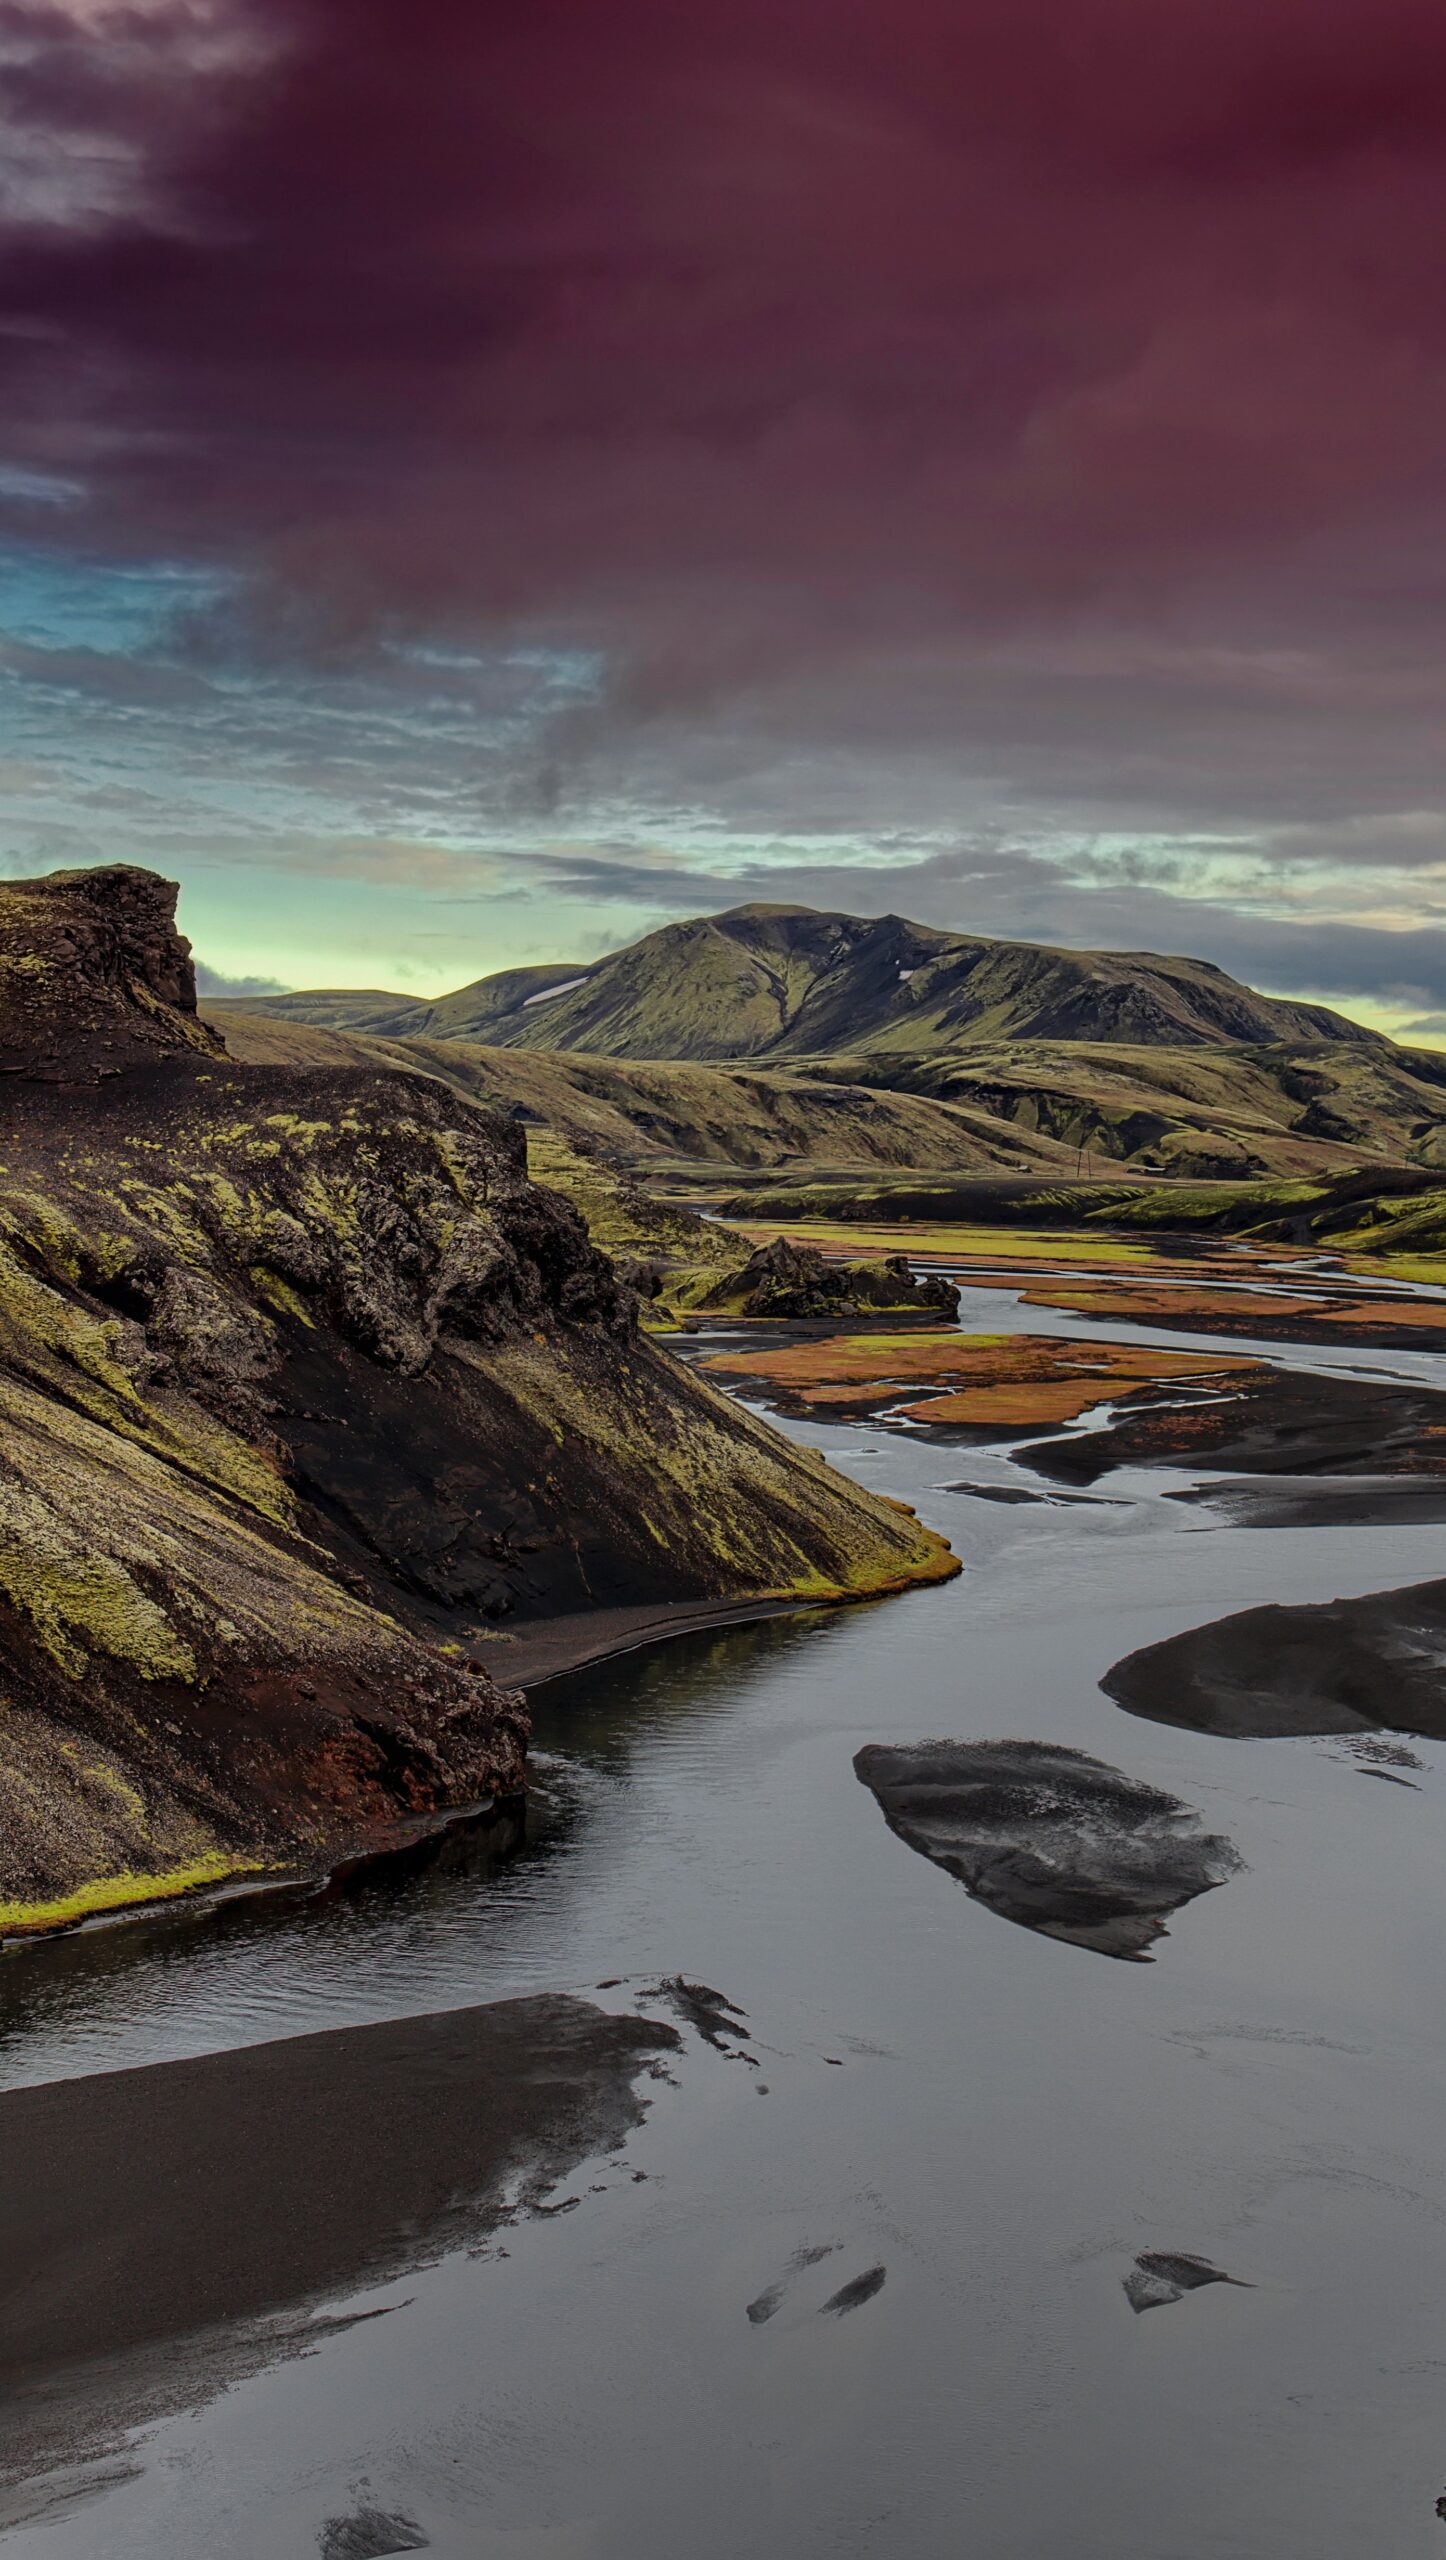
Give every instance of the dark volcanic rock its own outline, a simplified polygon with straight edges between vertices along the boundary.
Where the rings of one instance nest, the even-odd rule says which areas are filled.
[[[903,1254],[877,1262],[842,1263],[829,1261],[816,1248],[796,1246],[781,1236],[755,1252],[740,1269],[727,1273],[698,1304],[702,1310],[724,1310],[744,1316],[797,1320],[881,1311],[956,1314],[961,1292],[940,1276],[915,1279]]]
[[[1446,1580],[1324,1604],[1256,1607],[1137,1651],[1114,1666],[1101,1685],[1118,1705],[1151,1721],[1232,1736],[1350,1734],[1379,1729],[1446,1738]]]
[[[1177,1800],[1077,1751],[1031,1740],[971,1743],[937,1742],[902,1748],[867,1746],[853,1764],[900,1838],[962,1882],[973,1897],[1024,1927],[1118,1959],[1144,1961],[1173,1911],[1237,1873],[1241,1861],[1228,1839],[1201,1831],[1196,1816]]]
[[[221,1055],[222,1043],[198,1018],[189,943],[175,930],[176,885],[142,870],[119,866],[5,883],[0,894],[0,1073],[73,1082],[96,1082],[157,1057],[186,1051]]]

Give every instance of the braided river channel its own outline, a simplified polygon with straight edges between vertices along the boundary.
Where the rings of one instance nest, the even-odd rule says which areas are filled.
[[[459,1828],[414,1856],[314,1894],[262,1895],[81,1932],[0,1963],[0,2089],[27,2093],[29,2139],[94,2163],[96,2213],[139,2220],[96,2309],[115,2353],[50,2377],[7,2430],[0,2538],[5,2560],[351,2560],[411,2549],[471,2560],[1430,2560],[1446,2543],[1446,1923],[1446,1742],[1394,1731],[1251,1736],[1124,1711],[1099,1685],[1124,1656],[1242,1609],[1375,1593],[1446,1573],[1446,1501],[1381,1517],[1179,1499],[1205,1480],[1187,1464],[1123,1465],[1074,1490],[1028,1465],[1019,1439],[814,1415],[779,1424],[947,1533],[965,1568],[952,1583],[841,1611],[797,1611],[636,1651],[535,1691],[535,1783],[524,1836]],[[1128,1948],[1040,1918],[986,1843],[948,1865],[855,1763],[909,1772],[915,1745],[1052,1746],[1045,1768],[1099,1769],[1203,1868]],[[1221,1350],[1220,1339],[1029,1307],[1004,1277],[966,1292],[968,1328]],[[1309,1378],[1434,1386],[1442,1354],[1254,1339],[1227,1345]],[[353,2182],[377,2053],[414,2056],[416,2099],[373,2130],[386,2174],[370,2205]],[[436,2030],[369,2042],[358,2033],[505,2002],[458,2085]],[[178,2109],[218,2130],[215,2179],[182,2189],[167,2151]],[[212,2252],[257,2270],[254,2316],[205,2326]],[[197,2337],[159,2348],[126,2323],[149,2286],[195,2307]]]

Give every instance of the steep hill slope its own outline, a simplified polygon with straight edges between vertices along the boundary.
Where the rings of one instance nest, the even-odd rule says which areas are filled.
[[[432,1074],[526,1126],[550,1129],[578,1145],[598,1147],[617,1163],[657,1172],[671,1164],[769,1168],[826,1164],[986,1170],[1001,1164],[1054,1173],[1073,1163],[1074,1149],[1021,1125],[1011,1129],[985,1107],[816,1074],[683,1063],[622,1061],[556,1052],[523,1052],[435,1038],[397,1040],[342,1033],[237,1006],[207,1007],[224,1027],[230,1055],[262,1064],[386,1063]]]
[[[232,1007],[211,1007],[236,1055],[268,1063],[367,1061],[423,1069],[516,1119],[657,1187],[709,1185],[722,1170],[812,1184],[843,1174],[870,1183],[886,1175],[1021,1173],[1057,1179],[1118,1163],[1191,1180],[1331,1176],[1371,1164],[1446,1165],[1446,1056],[1379,1043],[1171,1050],[1092,1043],[1015,1042],[933,1057],[887,1051],[784,1066],[733,1067],[498,1049],[460,1041],[380,1041]]]
[[[0,887],[0,945],[24,1002],[0,979],[0,1036],[26,1063],[6,1077],[0,1184],[0,1677],[7,1731],[0,1767],[0,1928],[33,1927],[237,1872],[346,1854],[415,1818],[517,1789],[526,1727],[521,1700],[478,1666],[476,1648],[505,1674],[508,1629],[596,1606],[847,1597],[952,1570],[943,1542],[774,1434],[639,1335],[636,1304],[566,1203],[527,1179],[522,1131],[434,1079],[380,1065],[241,1067],[199,1026],[170,884],[130,871]],[[65,1019],[77,1025],[73,1072],[66,1076]]]
[[[1041,1135],[1119,1162],[1142,1162],[1175,1174],[1229,1179],[1253,1172],[1328,1173],[1368,1160],[1446,1164],[1446,1055],[1377,1041],[1252,1044],[1217,1049],[1042,1041],[983,1044],[952,1056],[907,1056],[894,1052],[832,1058],[825,1070],[994,1115],[1024,1137]]]
[[[1187,1047],[1310,1041],[1369,1043],[1371,1036],[1323,1007],[1263,998],[1205,962],[1141,953],[1084,953],[948,933],[894,917],[866,919],[790,906],[755,905],[669,926],[591,966],[506,971],[428,1005],[326,990],[265,1002],[284,1017],[406,1037],[463,1038],[496,1046],[581,1051],[634,1059],[725,1059],[817,1056],[841,1049],[940,1051],[987,1041],[1041,1038]]]

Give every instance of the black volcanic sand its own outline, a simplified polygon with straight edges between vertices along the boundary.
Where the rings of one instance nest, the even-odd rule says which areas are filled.
[[[1058,1507],[1071,1503],[1084,1504],[1090,1507],[1119,1507],[1110,1497],[1093,1496],[1085,1493],[1063,1492],[1052,1494],[1028,1488],[961,1481],[939,1487],[938,1491],[968,1496],[1006,1506]]]
[[[563,1996],[540,1996],[303,2037],[0,2093],[0,2386],[13,2395],[4,2464],[10,2476],[97,2443],[318,2336],[315,2320],[287,2330],[276,2319],[399,2276],[483,2236],[588,2158],[617,2148],[646,2112],[634,2081],[681,2045],[674,2028]]]
[[[1190,2293],[1218,2283],[1250,2290],[1244,2280],[1233,2277],[1191,2252],[1142,2252],[1122,2284],[1131,2307],[1137,2314],[1176,2303]]]
[[[1446,1476],[1446,1395],[1431,1389],[1265,1368],[1241,1376],[1226,1397],[1125,1409],[1106,1428],[1034,1443],[1014,1454],[1035,1472],[1069,1484],[1090,1484],[1117,1467],[1183,1463],[1249,1474]]]
[[[1168,1491],[1164,1499],[1221,1516],[1231,1525],[1274,1528],[1369,1527],[1428,1525],[1446,1522],[1446,1478],[1332,1477],[1288,1483],[1262,1483],[1246,1477]]]
[[[1345,1734],[1384,1730],[1446,1739],[1446,1580],[1322,1604],[1256,1607],[1137,1651],[1114,1666],[1100,1685],[1126,1711],[1155,1722],[1233,1737]]]
[[[1228,1839],[1202,1832],[1193,1813],[1173,1798],[1075,1750],[1031,1740],[974,1743],[932,1742],[905,1748],[866,1746],[854,1759],[856,1775],[875,1795],[897,1836],[961,1881],[974,1899],[1023,1927],[1120,1960],[1146,1961],[1169,1916],[1194,1897],[1228,1880],[1242,1863]]]

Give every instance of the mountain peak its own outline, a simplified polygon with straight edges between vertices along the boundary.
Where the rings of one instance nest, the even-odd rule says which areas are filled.
[[[328,1025],[531,1049],[580,1052],[640,1060],[812,1062],[842,1055],[931,1057],[1029,1040],[1148,1049],[1226,1049],[1328,1042],[1381,1049],[1379,1037],[1321,1006],[1265,997],[1208,963],[1158,954],[1084,951],[954,932],[899,916],[862,917],[785,902],[751,901],[719,913],[678,920],[593,963],[569,971],[504,971],[426,1006],[318,992],[268,1000],[257,1008]]]

